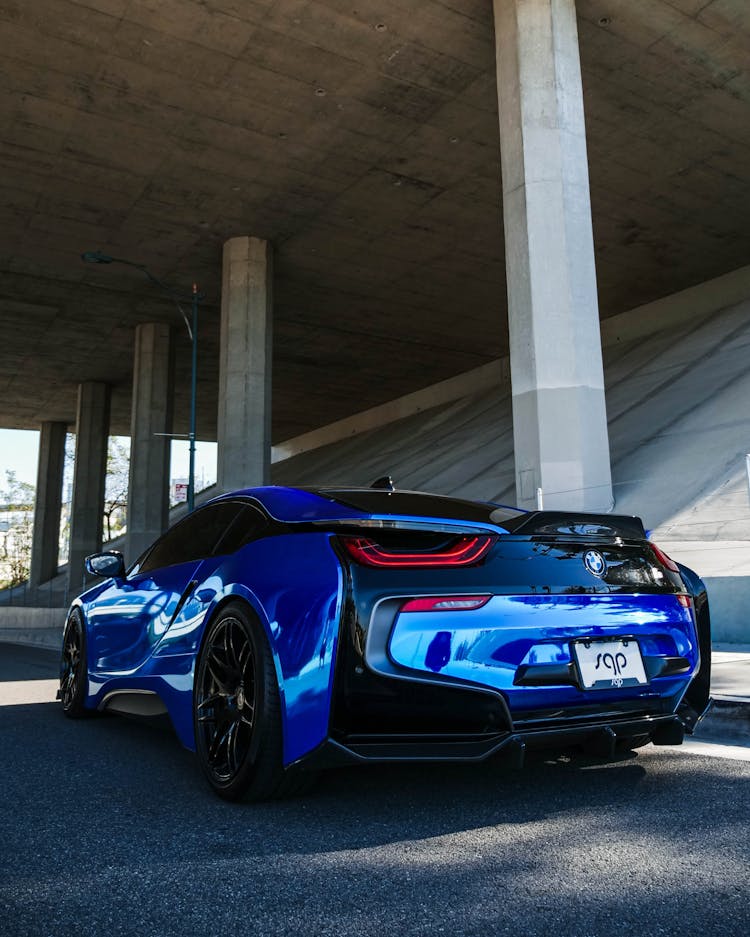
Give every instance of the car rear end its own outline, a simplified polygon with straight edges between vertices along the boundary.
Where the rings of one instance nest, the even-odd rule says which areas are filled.
[[[367,521],[332,526],[332,543],[345,571],[347,597],[339,642],[328,754],[343,760],[480,760],[504,749],[519,760],[527,747],[583,744],[608,754],[619,743],[648,739],[678,744],[706,708],[707,692],[689,694],[701,671],[701,642],[697,619],[694,593],[675,564],[647,539],[638,518],[549,512],[524,513],[492,506],[422,495],[395,497],[336,491],[327,496],[371,510]],[[700,628],[708,628],[707,607]]]

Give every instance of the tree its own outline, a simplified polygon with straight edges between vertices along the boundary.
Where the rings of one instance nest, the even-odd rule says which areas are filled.
[[[124,532],[127,519],[126,514],[129,480],[129,462],[130,458],[129,447],[122,442],[116,437],[110,437],[108,442],[107,473],[105,489],[104,520],[105,529],[104,540],[108,541]]]
[[[11,587],[18,585],[28,579],[31,555],[31,548],[33,532],[33,517],[35,498],[35,485],[18,480],[16,473],[10,470],[5,470],[5,488],[0,489],[0,517],[2,521],[0,532],[0,586]]]
[[[4,511],[33,511],[35,500],[35,485],[18,480],[16,471],[5,469],[6,485],[4,489],[0,489],[0,509]]]

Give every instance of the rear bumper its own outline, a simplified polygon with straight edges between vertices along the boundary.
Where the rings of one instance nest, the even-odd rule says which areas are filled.
[[[670,714],[631,718],[592,720],[580,724],[563,723],[541,727],[518,728],[508,732],[471,735],[439,736],[361,735],[338,740],[330,738],[298,763],[304,769],[313,770],[366,763],[479,763],[495,757],[502,758],[515,767],[521,767],[527,752],[535,750],[563,750],[577,746],[606,758],[613,756],[619,741],[625,746],[626,740],[647,736],[656,744],[679,745],[684,738],[686,727],[680,715]]]
[[[328,739],[303,760],[311,767],[372,762],[477,762],[502,754],[517,762],[528,749],[580,746],[607,754],[620,741],[644,735],[661,744],[679,744],[701,717],[705,704],[688,706],[686,693],[701,663],[694,620],[689,610],[682,609],[674,596],[625,597],[589,596],[520,597],[501,596],[482,613],[446,613],[428,616],[399,614],[404,597],[389,597],[376,602],[365,627],[356,614],[344,625],[339,648],[331,725]],[[645,686],[587,690],[581,687],[570,644],[593,633],[598,636],[637,634],[649,683]],[[439,634],[443,653],[439,661],[429,648]]]

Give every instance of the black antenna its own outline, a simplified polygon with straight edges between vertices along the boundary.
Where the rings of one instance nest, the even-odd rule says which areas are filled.
[[[390,491],[395,491],[395,487],[391,475],[384,475],[373,482],[370,486],[371,489],[385,490]]]

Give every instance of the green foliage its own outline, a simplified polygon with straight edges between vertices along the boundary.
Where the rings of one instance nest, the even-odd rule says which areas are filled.
[[[35,501],[35,486],[29,483],[18,480],[16,471],[6,470],[5,488],[0,489],[0,510],[7,511],[16,511],[33,510]]]
[[[35,486],[18,480],[15,472],[6,469],[5,487],[0,490],[0,569],[0,588],[12,587],[20,584],[28,579],[33,531],[33,515],[35,496]]]

